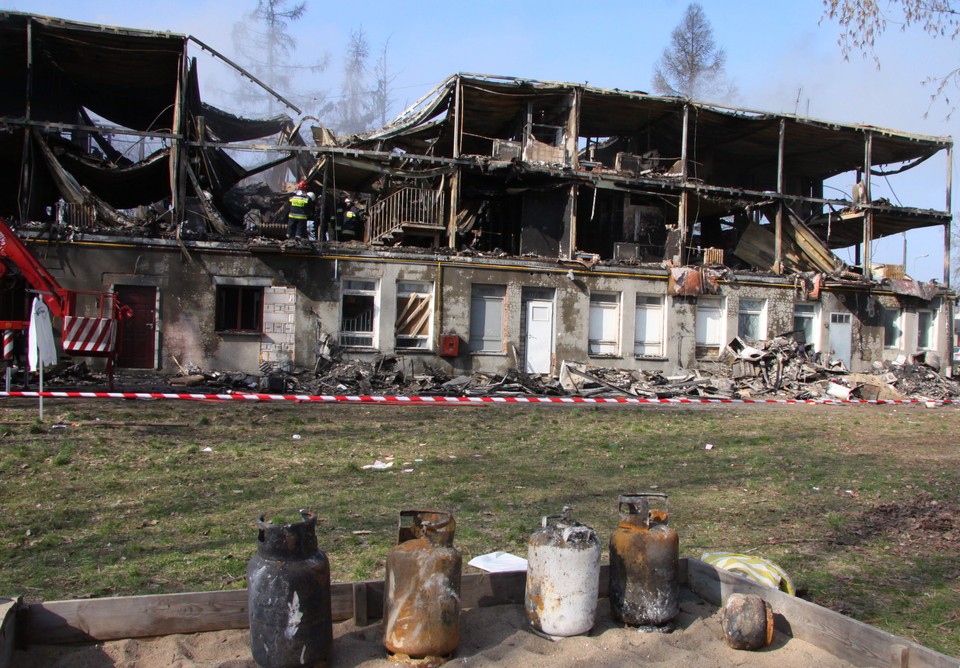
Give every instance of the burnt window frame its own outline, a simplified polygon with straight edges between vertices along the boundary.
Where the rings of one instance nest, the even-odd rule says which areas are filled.
[[[339,338],[341,347],[348,349],[360,349],[367,350],[379,348],[379,339],[378,335],[380,311],[380,281],[376,279],[355,277],[344,277],[341,282],[341,297],[339,307]],[[351,309],[350,305],[360,301],[370,300],[370,329],[347,329],[348,325],[358,319],[346,317],[347,311]]]
[[[261,334],[263,326],[264,286],[221,284],[216,286],[215,299],[214,330],[219,333],[240,334]],[[231,303],[227,302],[231,296],[235,296]]]

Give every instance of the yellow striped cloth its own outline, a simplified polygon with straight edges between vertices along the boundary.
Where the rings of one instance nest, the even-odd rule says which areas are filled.
[[[795,595],[795,588],[789,576],[779,565],[765,558],[728,552],[706,552],[701,556],[701,560],[716,567],[742,575],[756,582],[785,592],[791,595]]]

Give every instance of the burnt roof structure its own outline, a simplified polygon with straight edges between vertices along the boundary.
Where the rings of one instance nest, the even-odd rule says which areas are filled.
[[[363,200],[366,222],[361,238],[370,245],[441,246],[451,250],[578,259],[685,264],[719,261],[737,268],[776,272],[807,271],[870,278],[872,240],[919,227],[943,226],[946,247],[944,281],[949,281],[949,211],[897,205],[870,195],[871,178],[904,172],[942,152],[950,163],[952,138],[917,135],[864,125],[845,124],[585,85],[455,73],[384,127],[359,135],[341,138],[314,124],[310,146],[289,116],[258,120],[239,118],[202,101],[195,62],[186,52],[190,41],[223,58],[196,38],[168,33],[100,26],[13,12],[0,12],[0,54],[6,63],[0,78],[0,213],[23,223],[42,219],[62,199],[68,221],[83,229],[121,228],[128,234],[179,236],[191,218],[193,234],[215,237],[269,236],[270,225],[243,226],[251,202],[259,202],[259,219],[268,223],[282,216],[283,193],[236,196],[236,186],[280,163],[321,194],[320,219],[331,218],[335,195],[349,193]],[[857,182],[850,195],[825,197],[824,181],[848,172]],[[132,159],[117,148],[117,138],[150,139],[153,150]],[[262,153],[266,162],[249,169],[233,158],[238,150]],[[857,245],[857,268],[848,268],[831,250]]]

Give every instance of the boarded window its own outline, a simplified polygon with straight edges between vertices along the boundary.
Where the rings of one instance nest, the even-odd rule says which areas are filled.
[[[662,298],[656,296],[638,295],[636,299],[634,354],[639,357],[646,356],[663,356],[663,330],[664,320],[663,315],[664,311]]]
[[[500,353],[504,352],[504,312],[506,288],[501,285],[473,285],[471,293],[470,336],[469,347],[471,352],[491,352]]]
[[[433,315],[432,304],[432,284],[425,283],[399,282],[397,286],[396,319],[396,335],[395,348],[400,349],[427,349],[431,348]]]
[[[377,302],[377,281],[347,279],[343,281],[340,332],[340,344],[345,347],[375,347],[375,336],[378,307]]]
[[[620,293],[595,293],[590,296],[589,324],[588,331],[588,351],[590,355],[604,355],[613,356],[619,354],[620,314]]]
[[[261,332],[262,326],[263,300],[263,287],[221,285],[216,288],[215,330],[222,332]]]

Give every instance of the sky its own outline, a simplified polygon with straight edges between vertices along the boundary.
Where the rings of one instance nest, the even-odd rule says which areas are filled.
[[[454,72],[515,76],[540,80],[585,83],[601,87],[652,92],[653,67],[687,8],[688,0],[502,0],[390,2],[361,1],[332,3],[308,0],[305,16],[289,27],[298,44],[290,63],[311,64],[330,57],[324,72],[299,74],[288,92],[323,91],[330,98],[338,96],[344,54],[352,32],[362,28],[372,51],[371,64],[386,44],[396,114]],[[929,100],[933,89],[922,82],[926,77],[946,74],[960,63],[959,43],[891,25],[878,42],[879,70],[873,58],[854,54],[846,61],[837,43],[840,27],[823,17],[822,0],[700,0],[717,44],[727,52],[726,74],[736,87],[736,96],[727,103],[761,111],[795,113],[831,121],[868,124],[923,135],[952,136],[960,125],[960,110],[948,121],[949,105]],[[228,56],[235,56],[234,25],[256,6],[256,0],[166,0],[162,2],[135,0],[5,0],[1,8],[81,21],[193,35]],[[946,206],[947,166],[944,152],[918,168],[892,178],[873,178],[874,197],[886,197],[905,206],[943,210]],[[943,228],[930,228],[873,242],[875,262],[901,263],[906,252],[908,274],[920,280],[943,279]],[[190,54],[198,57],[202,92],[206,100],[230,110],[235,79],[192,44]],[[854,179],[841,177],[830,184],[848,192]],[[952,210],[956,210],[959,186],[953,188]],[[852,264],[853,253],[845,250],[838,254]]]

